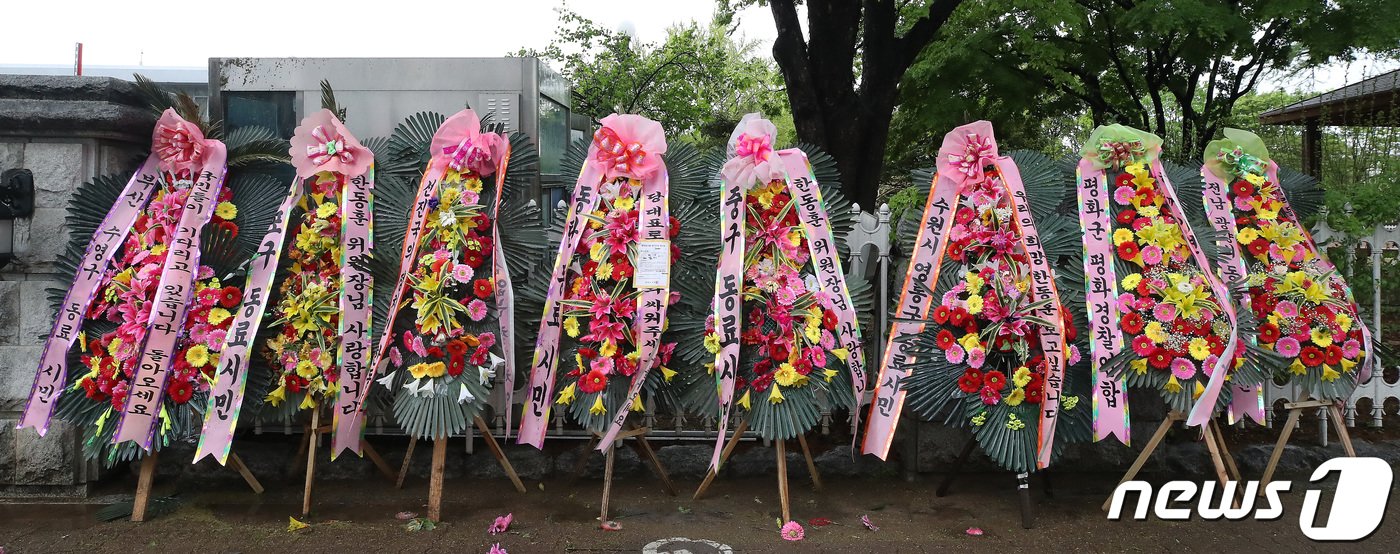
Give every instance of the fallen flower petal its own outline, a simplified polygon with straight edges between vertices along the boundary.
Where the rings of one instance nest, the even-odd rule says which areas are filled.
[[[607,531],[620,531],[622,528],[621,524],[617,522],[612,520],[608,520],[600,524],[600,529]]]
[[[501,547],[499,543],[494,543],[488,553],[489,554],[508,554],[507,550]]]
[[[984,531],[978,527],[971,527],[966,530],[966,534],[970,536],[980,536],[984,535]]]
[[[873,531],[879,531],[880,528],[874,524],[872,522],[867,515],[862,515],[861,520],[864,526]]]
[[[288,532],[294,532],[309,528],[311,526],[308,524],[300,521],[293,517],[289,517],[289,523],[287,529]]]
[[[396,514],[396,519],[406,521],[417,517],[417,514],[415,512],[407,511],[402,511]]]
[[[509,528],[513,520],[513,513],[509,513],[505,515],[497,517],[488,530],[490,534],[494,535],[506,532]]]
[[[805,536],[805,532],[802,526],[797,521],[790,521],[782,526],[781,535],[784,540],[793,541],[803,540]]]
[[[808,524],[814,527],[821,527],[826,526],[834,524],[830,519],[822,517],[817,517],[809,519]]]

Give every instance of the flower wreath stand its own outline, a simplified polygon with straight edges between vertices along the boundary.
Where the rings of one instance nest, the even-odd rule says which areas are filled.
[[[54,416],[82,430],[84,457],[103,460],[105,465],[141,459],[140,476],[130,514],[133,521],[146,520],[159,450],[195,433],[199,413],[193,406],[208,396],[207,379],[212,376],[241,291],[225,284],[252,255],[258,243],[254,232],[239,235],[240,226],[269,215],[271,208],[259,202],[268,189],[266,145],[280,142],[261,129],[251,129],[222,142],[187,96],[175,97],[138,77],[138,85],[159,117],[153,136],[152,153],[128,181],[116,176],[100,176],[77,189],[68,210],[69,241],[57,267],[72,278],[70,288],[49,290],[58,315],[47,341],[20,425],[44,434]],[[232,454],[233,467],[256,493],[263,487],[237,456]],[[121,516],[125,506],[118,504],[109,515]]]
[[[694,496],[701,496],[745,432],[774,442],[783,522],[791,521],[785,441],[798,439],[816,487],[821,487],[804,435],[819,422],[824,404],[847,408],[854,414],[866,382],[858,310],[846,285],[832,212],[838,206],[834,182],[819,182],[806,152],[798,148],[775,151],[776,127],[758,114],[747,114],[739,123],[728,142],[728,159],[720,169],[719,230],[721,249],[705,343],[714,356],[713,371],[716,382],[708,387],[717,393],[719,429],[708,475]],[[738,426],[726,446],[729,418],[739,419]],[[834,195],[832,204],[823,200],[824,193]]]
[[[1078,244],[1072,220],[1054,211],[1063,196],[1066,177],[1054,161],[1034,153],[999,156],[991,124],[982,120],[948,132],[939,153],[938,172],[928,180],[930,188],[911,248],[911,259],[867,422],[863,452],[885,458],[905,404],[926,419],[954,422],[971,430],[972,435],[937,491],[942,497],[971,453],[980,447],[994,462],[1016,474],[1023,528],[1034,524],[1029,487],[1030,473],[1046,469],[1068,443],[1086,440],[1089,423],[1088,411],[1077,406],[1088,392],[1070,306],[1079,304]]]
[[[1192,172],[1161,163],[1161,139],[1149,133],[1118,125],[1097,127],[1081,150],[1076,183],[1085,256],[1087,303],[1092,337],[1090,357],[1095,375],[1094,439],[1114,438],[1127,445],[1130,441],[1126,386],[1156,391],[1167,402],[1170,412],[1123,479],[1132,480],[1175,422],[1184,420],[1188,426],[1199,426],[1222,485],[1238,473],[1213,416],[1231,403],[1231,392],[1260,384],[1267,369],[1276,363],[1273,354],[1239,338],[1250,322],[1238,317],[1226,283],[1235,280],[1216,276],[1207,249],[1211,241],[1199,241],[1187,219],[1191,209],[1180,202],[1174,182],[1188,181]]]
[[[1200,180],[1183,187],[1188,194],[1198,186],[1204,198],[1204,216],[1213,230],[1212,245],[1216,247],[1222,275],[1227,281],[1242,284],[1233,290],[1244,322],[1240,335],[1248,342],[1270,351],[1279,358],[1268,377],[1300,385],[1301,396],[1284,405],[1289,414],[1259,485],[1259,495],[1269,482],[1303,410],[1317,409],[1332,423],[1348,456],[1356,456],[1340,407],[1359,384],[1369,380],[1379,354],[1347,283],[1315,242],[1302,221],[1314,214],[1322,199],[1315,180],[1293,172],[1282,172],[1257,134],[1226,127],[1223,138],[1208,144]],[[1263,424],[1265,416],[1261,387],[1232,387],[1231,419],[1247,416]]]
[[[605,453],[605,475],[600,521],[605,528],[614,524],[607,518],[616,444],[624,438],[634,438],[657,473],[669,495],[676,493],[667,473],[645,439],[648,427],[627,428],[630,412],[646,410],[642,392],[654,399],[675,373],[665,366],[676,346],[665,335],[669,309],[680,294],[672,294],[673,260],[681,260],[674,240],[680,225],[671,214],[670,168],[662,156],[669,150],[660,124],[640,116],[613,114],[603,119],[588,148],[569,206],[554,263],[546,274],[544,305],[531,365],[529,392],[517,442],[542,448],[552,406],[558,405],[596,437],[589,443]],[[556,373],[562,357],[569,371]],[[562,386],[556,396],[556,381]]]
[[[518,132],[505,137],[502,126],[483,121],[469,108],[449,117],[429,112],[416,114],[398,126],[389,140],[383,191],[383,212],[402,215],[383,224],[385,236],[401,239],[376,245],[375,274],[383,273],[381,293],[392,300],[375,314],[380,382],[391,392],[393,416],[411,440],[395,485],[402,488],[419,438],[434,440],[429,480],[428,519],[440,521],[447,442],[451,436],[466,432],[469,442],[473,424],[519,493],[527,492],[482,415],[495,394],[501,394],[505,407],[511,406],[516,373],[516,314],[513,282],[525,277],[523,268],[543,255],[545,247],[537,208],[520,202],[539,159],[528,138]],[[508,422],[512,413],[506,408],[503,419]]]

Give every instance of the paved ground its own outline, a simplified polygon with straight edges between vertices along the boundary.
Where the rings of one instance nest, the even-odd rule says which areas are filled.
[[[768,478],[720,479],[706,498],[695,502],[689,497],[697,483],[681,481],[681,496],[664,496],[653,478],[639,476],[617,484],[612,506],[621,531],[599,531],[597,519],[602,482],[528,481],[529,492],[521,496],[504,480],[449,480],[446,488],[445,523],[432,531],[409,532],[395,514],[403,511],[424,512],[426,482],[412,478],[401,491],[382,481],[367,483],[332,481],[318,484],[310,529],[288,532],[288,517],[300,512],[300,483],[265,481],[269,491],[258,498],[231,481],[203,488],[188,480],[158,482],[157,495],[177,494],[179,508],[148,523],[100,523],[93,517],[100,504],[0,504],[0,545],[5,553],[173,551],[224,552],[486,552],[495,541],[514,554],[534,552],[640,552],[649,542],[668,537],[707,539],[730,545],[737,552],[855,552],[1012,551],[1035,548],[1046,551],[1219,552],[1397,551],[1400,547],[1400,496],[1392,493],[1387,518],[1376,533],[1360,544],[1326,545],[1311,543],[1299,532],[1298,515],[1304,483],[1295,480],[1294,493],[1285,495],[1286,515],[1271,522],[1186,521],[1108,521],[1098,508],[1118,476],[1107,474],[1055,474],[1053,498],[1042,496],[1040,480],[1035,480],[1036,528],[1022,530],[1012,476],[985,472],[959,477],[950,495],[939,499],[933,493],[940,477],[927,474],[911,484],[897,479],[828,478],[825,490],[816,493],[805,480],[792,481],[793,515],[796,520],[830,519],[830,526],[807,525],[807,539],[793,544],[779,539],[776,523],[779,509],[775,480]],[[127,497],[135,481],[121,476],[100,486],[96,498],[109,503]],[[486,531],[494,517],[513,511],[516,520],[509,533],[492,538]],[[867,530],[859,521],[866,514],[881,530]],[[981,527],[984,536],[968,536],[968,527]]]

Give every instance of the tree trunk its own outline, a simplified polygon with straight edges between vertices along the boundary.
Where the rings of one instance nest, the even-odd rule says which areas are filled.
[[[772,52],[786,83],[796,131],[800,140],[820,147],[834,157],[842,178],[842,190],[865,210],[875,210],[884,163],[884,153],[901,78],[923,47],[927,45],[962,0],[937,0],[930,3],[929,12],[908,28],[902,36],[896,35],[899,11],[893,0],[809,0],[807,4],[809,33],[815,40],[805,40],[793,0],[770,0],[777,32]],[[855,65],[858,45],[860,56],[860,81],[857,87]]]

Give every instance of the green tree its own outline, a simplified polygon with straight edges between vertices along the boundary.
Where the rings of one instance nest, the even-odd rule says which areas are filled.
[[[1400,19],[1380,15],[1400,12],[1398,0],[1096,0],[985,0],[995,11],[1010,10],[1006,17],[990,18],[970,32],[982,38],[975,48],[1022,74],[1030,93],[1035,88],[1072,97],[1085,104],[1094,124],[1119,122],[1155,132],[1166,140],[1169,154],[1182,159],[1197,158],[1241,99],[1253,91],[1267,72],[1314,67],[1369,52],[1391,57],[1400,51]]]
[[[544,50],[521,49],[516,55],[537,57],[557,65],[563,75],[573,83],[573,110],[597,120],[611,113],[638,113],[661,123],[670,137],[686,138],[705,146],[722,145],[741,116],[758,110],[777,120],[786,110],[780,78],[771,61],[755,56],[755,42],[732,39],[732,18],[718,17],[704,27],[694,21],[668,29],[667,37],[661,44],[645,43],[623,32],[611,30],[567,8],[559,8],[560,26],[557,35]]]

